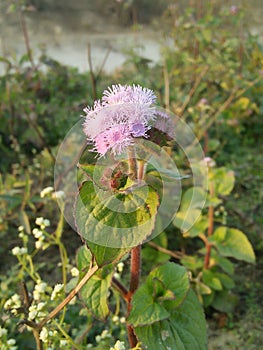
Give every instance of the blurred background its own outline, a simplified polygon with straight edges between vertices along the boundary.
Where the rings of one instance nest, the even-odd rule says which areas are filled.
[[[262,217],[263,149],[262,141],[263,125],[263,4],[262,0],[239,1],[221,0],[74,0],[27,0],[23,1],[1,0],[0,6],[0,229],[1,327],[5,327],[19,349],[36,349],[32,332],[16,327],[25,314],[14,315],[3,308],[16,292],[21,296],[21,287],[26,285],[31,297],[37,280],[47,283],[47,293],[42,295],[49,311],[56,305],[49,300],[53,285],[61,281],[61,268],[70,290],[76,281],[69,273],[76,264],[75,253],[82,243],[78,235],[63,220],[58,207],[54,190],[53,170],[59,146],[67,133],[80,118],[83,108],[100,98],[104,89],[113,84],[139,84],[155,91],[159,105],[178,115],[192,128],[203,148],[205,156],[212,158],[215,163],[213,180],[222,185],[218,198],[213,198],[209,206],[214,208],[214,227],[224,225],[242,231],[252,245],[256,256],[256,264],[243,253],[250,249],[249,243],[219,262],[213,257],[209,271],[212,275],[204,277],[204,263],[205,247],[198,234],[200,227],[184,236],[174,221],[154,244],[167,250],[168,254],[161,253],[148,244],[143,248],[144,267],[143,278],[157,265],[170,259],[186,266],[193,278],[193,287],[205,308],[209,337],[209,350],[259,350],[263,343],[262,333],[263,223]],[[114,337],[125,333],[124,325],[95,322],[79,300],[69,307],[68,315],[63,322],[68,334],[84,350],[89,342],[94,350],[110,348],[109,338],[96,345],[96,334],[106,325],[113,330]],[[42,231],[42,236],[35,237],[33,231],[40,216],[51,221]],[[180,169],[185,170],[184,155],[177,152],[174,159]],[[61,261],[60,250],[67,251],[67,259]],[[202,216],[208,221],[208,208],[203,208]],[[170,252],[180,252],[176,259]],[[128,274],[124,267],[123,277],[124,281]],[[192,185],[186,182],[184,191]],[[54,337],[54,348],[59,348]]]
[[[160,45],[165,43],[158,23],[162,15],[169,6],[177,6],[181,10],[190,6],[195,6],[193,1],[189,0],[185,1],[158,0],[153,3],[149,0],[138,1],[124,0],[100,0],[96,1],[88,0],[69,1],[65,0],[52,1],[44,0],[24,1],[24,12],[31,47],[36,54],[41,50],[45,50],[46,54],[59,62],[76,67],[81,71],[89,69],[87,58],[87,44],[91,45],[95,68],[100,66],[107,54],[107,59],[104,65],[104,69],[109,72],[117,68],[125,61],[127,52],[135,47],[137,52],[142,56],[155,62],[160,61]],[[10,0],[2,0],[0,6],[0,22],[1,42],[0,49],[2,54],[22,55],[25,51],[24,37],[21,28],[21,20],[18,13],[14,11],[14,6]],[[248,4],[245,0],[242,5],[246,7],[246,22],[251,31],[258,34],[262,39],[263,27],[261,19],[263,14],[262,2],[258,0],[251,0]],[[216,7],[225,4],[230,7],[241,5],[240,1],[209,0],[200,2],[203,11],[212,4]],[[0,69],[3,71],[3,64]]]

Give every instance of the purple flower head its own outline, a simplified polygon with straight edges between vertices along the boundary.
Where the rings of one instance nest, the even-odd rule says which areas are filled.
[[[95,150],[102,155],[104,155],[108,150],[112,150],[113,155],[114,154],[119,154],[124,150],[122,149],[132,144],[132,139],[130,135],[130,133],[129,126],[122,124],[118,124],[114,126],[113,126],[109,129],[97,135],[94,140],[95,142]]]
[[[151,123],[156,119],[156,108],[152,106],[156,100],[156,96],[152,90],[136,85],[131,86],[118,84],[120,85],[114,85],[103,92],[103,96],[101,100],[95,102],[93,108],[88,107],[84,109],[85,114],[85,119],[83,125],[83,130],[87,137],[88,141],[94,144],[94,150],[103,156],[108,150],[115,154],[120,154],[125,148],[133,143],[135,137],[147,137],[147,132],[151,127]]]
[[[105,104],[112,105],[122,103],[129,103],[142,104],[151,105],[156,102],[156,97],[152,90],[145,88],[140,87],[142,86],[136,85],[131,86],[125,85],[124,86],[120,85],[114,85],[103,92],[102,100]]]
[[[239,9],[237,6],[233,5],[230,7],[230,13],[233,15],[237,14]]]

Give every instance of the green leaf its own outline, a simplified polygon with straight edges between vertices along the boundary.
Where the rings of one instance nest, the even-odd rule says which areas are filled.
[[[236,304],[237,306],[238,299],[235,295],[228,291],[220,291],[222,292],[215,293],[215,295],[211,304],[212,307],[219,311],[223,312],[230,313],[234,311]]]
[[[169,349],[174,350],[207,350],[206,324],[204,314],[199,302],[196,296],[191,289],[183,303],[181,303],[179,307],[172,311],[168,319],[161,320],[150,325],[140,326],[135,327],[135,332],[138,338],[147,349],[156,350],[165,350]]]
[[[220,256],[217,250],[214,248],[213,250],[212,248],[212,253],[211,255],[213,263],[211,264],[219,266],[223,271],[230,275],[233,275],[234,273],[234,266],[232,262],[227,258]]]
[[[135,246],[143,242],[151,233],[154,227],[155,221],[155,217],[159,203],[158,195],[151,187],[143,186],[135,187],[131,190],[116,193],[103,191],[98,188],[90,181],[83,184],[76,202],[75,213],[75,219],[79,234],[81,235],[94,255],[99,266],[115,261],[129,251],[131,247]]]
[[[86,241],[89,249],[94,256],[97,263],[99,267],[112,263],[116,263],[118,261],[126,254],[130,251],[130,248],[114,248],[98,245],[88,241]]]
[[[219,278],[219,280],[220,280],[222,284],[225,289],[229,289],[229,290],[234,288],[235,284],[232,278],[227,275],[223,273],[216,273],[217,278]]]
[[[29,219],[27,214],[22,208],[19,212],[19,219],[21,224],[24,228],[27,234],[30,234],[31,233],[31,229]]]
[[[219,291],[223,289],[220,279],[217,277],[216,273],[212,273],[214,272],[210,270],[204,270],[203,272],[202,279],[205,284],[214,290],[215,290]]]
[[[202,259],[197,256],[184,255],[182,259],[180,261],[187,269],[192,271],[196,272],[201,268],[202,268],[204,263]]]
[[[190,205],[191,203],[191,208],[196,209],[202,209],[204,205],[206,200],[207,194],[202,187],[196,187],[189,188],[184,194],[182,199],[180,211],[186,211]]]
[[[84,303],[90,312],[97,318],[102,320],[106,318],[109,312],[107,300],[108,296],[108,290],[110,286],[113,272],[114,272],[112,266],[107,266],[97,271],[95,275],[90,278],[82,288],[80,292],[80,295]],[[80,272],[79,279],[82,279],[90,265],[92,258],[91,252],[89,250],[86,246],[82,246],[78,251],[76,256],[77,264],[78,268]]]
[[[255,263],[255,255],[252,247],[245,234],[239,230],[226,227],[219,227],[209,239],[210,242],[214,244],[218,251],[222,256],[226,256],[231,257],[251,263]]]
[[[80,292],[80,295],[83,301],[86,306],[95,317],[102,320],[106,318],[109,313],[109,309],[107,301],[108,297],[108,291],[111,284],[111,279],[113,272],[113,268],[110,274],[105,274],[105,268],[97,272],[94,276],[92,276],[82,288]]]
[[[187,175],[181,175],[178,171],[178,174],[171,170],[162,168],[158,168],[158,170],[156,170],[153,166],[151,169],[148,165],[148,168],[147,174],[150,174],[154,176],[162,179],[166,181],[179,180],[180,180],[192,177],[190,176],[192,175],[185,174]],[[149,169],[150,168],[150,171]]]
[[[190,209],[185,212],[179,211],[173,221],[174,225],[184,232],[188,234],[192,237],[198,236],[201,232],[200,230],[192,230],[194,223],[200,218],[201,214],[201,210],[199,209]]]
[[[91,253],[85,245],[81,247],[80,247],[77,252],[76,259],[78,269],[80,272],[80,277],[84,275],[85,273],[84,269],[88,269],[89,266],[91,261],[92,257]]]
[[[169,262],[154,269],[147,278],[144,284],[137,290],[132,299],[132,309],[128,318],[128,322],[134,326],[150,325],[155,322],[169,318],[174,309],[178,307],[184,300],[189,289],[189,283],[187,271],[184,267]]]
[[[226,169],[225,167],[221,167],[213,170],[212,181],[213,181],[215,186],[214,187],[215,194],[216,196],[221,195],[225,196],[229,194],[230,194],[234,187],[235,179],[234,172]]]

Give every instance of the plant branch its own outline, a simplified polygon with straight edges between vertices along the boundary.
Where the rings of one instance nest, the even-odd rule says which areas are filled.
[[[210,204],[208,211],[208,227],[207,236],[209,237],[213,234],[214,226],[214,207],[211,205]],[[210,265],[211,252],[211,248],[212,246],[207,239],[205,243],[206,247],[206,252],[204,264],[204,268],[207,269],[208,269]],[[210,195],[213,196],[214,194],[214,188],[212,183],[210,186]]]
[[[176,259],[180,260],[185,254],[179,251],[177,251],[175,252],[162,247],[153,242],[148,242],[147,244],[154,248],[155,249],[172,257]]]
[[[125,301],[128,301],[128,293],[129,293],[127,289],[125,287],[119,280],[114,277],[112,277],[112,281],[113,287],[115,287],[119,292]]]
[[[29,37],[28,33],[27,26],[25,18],[23,11],[19,5],[18,3],[18,8],[20,21],[21,27],[23,32],[24,40],[28,57],[30,61],[33,68],[35,68],[35,64],[33,59],[32,52],[30,45]]]
[[[88,43],[87,48],[88,59],[89,69],[91,79],[92,91],[93,99],[96,100],[97,98],[97,81],[96,77],[94,73],[92,62],[91,53],[91,47],[90,43]]]
[[[190,101],[197,89],[201,81],[208,70],[209,68],[209,66],[205,66],[204,68],[196,79],[194,84],[186,98],[181,108],[180,109],[179,116],[180,118],[183,114]]]
[[[129,171],[129,175],[132,180],[136,180],[137,178],[137,163],[135,153],[133,146],[129,146],[131,147],[128,147],[128,157]]]
[[[53,318],[68,304],[81,289],[91,277],[95,274],[98,269],[98,268],[97,264],[91,268],[78,284],[69,294],[64,300],[39,323],[36,327],[37,329],[41,329],[49,320]]]
[[[43,350],[43,344],[39,336],[39,330],[34,328],[33,329],[33,335],[35,339],[37,347],[37,350]]]

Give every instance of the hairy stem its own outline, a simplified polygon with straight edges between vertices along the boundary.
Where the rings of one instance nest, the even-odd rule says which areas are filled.
[[[129,290],[127,296],[127,317],[132,309],[132,297],[139,285],[140,278],[141,262],[141,245],[138,245],[131,250],[131,255],[130,278],[130,283]],[[144,175],[144,162],[142,161],[137,163],[134,147],[130,147],[128,150],[129,164],[129,173],[132,180],[142,180]],[[131,348],[135,347],[138,343],[133,327],[127,323],[128,340]]]
[[[132,180],[136,180],[137,178],[137,164],[135,152],[134,148],[132,146],[128,148],[128,155],[129,171],[129,175]]]
[[[131,252],[131,269],[130,286],[128,294],[128,299],[127,312],[128,316],[132,308],[132,297],[134,293],[138,287],[140,278],[141,256],[141,245],[137,245],[139,246],[134,247]],[[135,334],[133,327],[131,325],[127,324],[128,339],[129,341],[130,347],[132,348],[136,346],[138,341]]]

